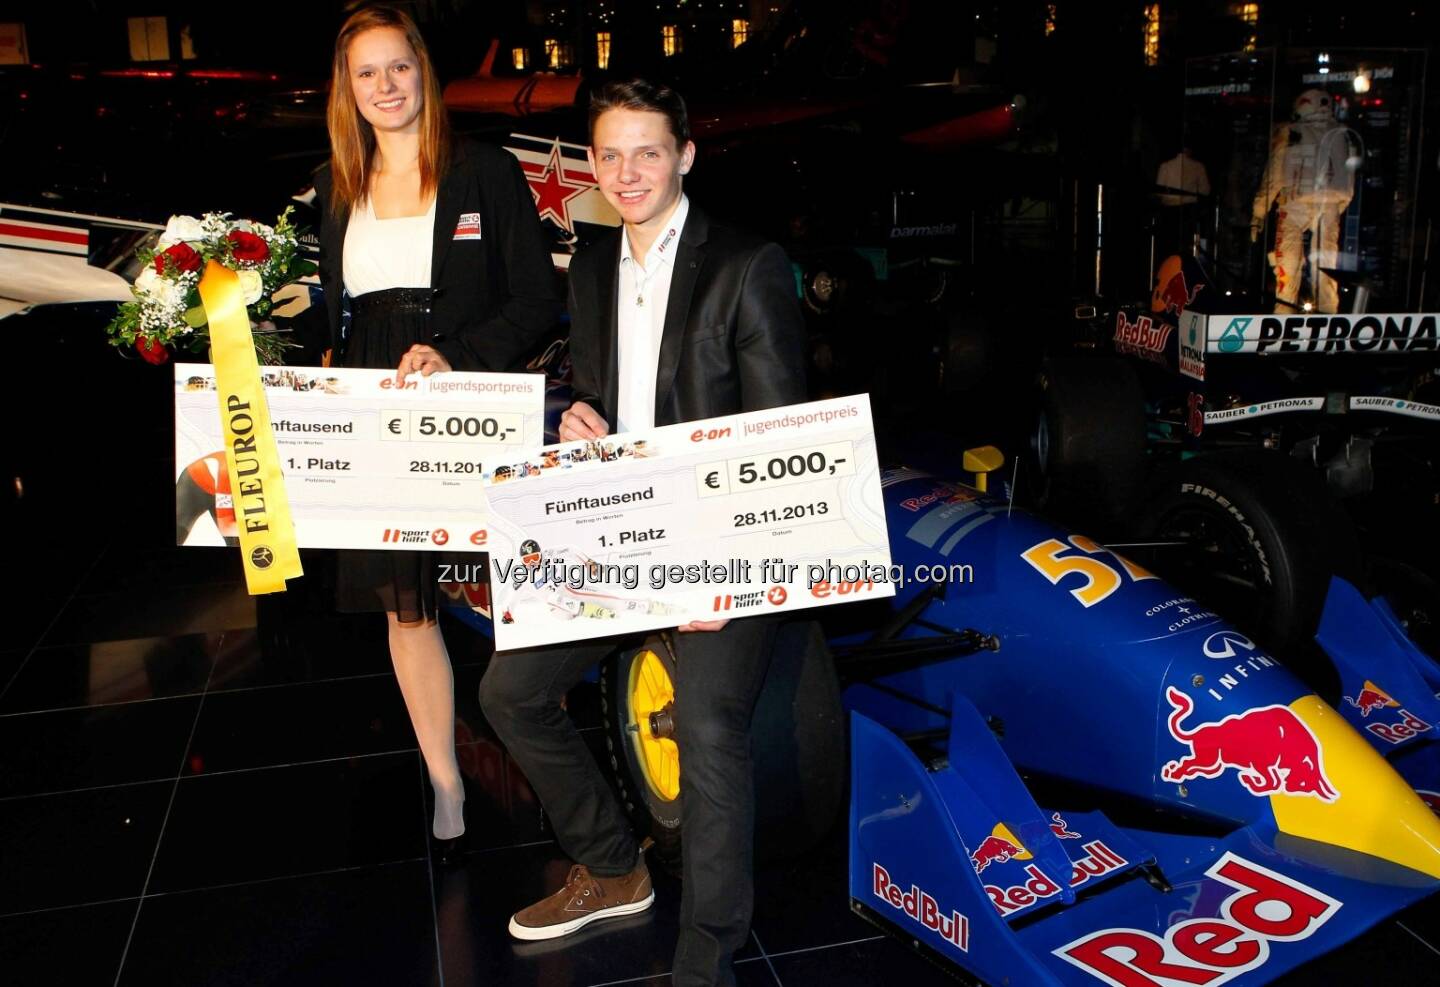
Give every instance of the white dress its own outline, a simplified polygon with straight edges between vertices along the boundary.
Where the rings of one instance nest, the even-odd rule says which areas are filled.
[[[435,216],[435,200],[433,196],[425,215],[380,220],[375,217],[371,199],[367,197],[362,207],[357,208],[349,221],[343,246],[342,275],[345,289],[352,296],[393,288],[428,288],[431,284],[431,265]]]

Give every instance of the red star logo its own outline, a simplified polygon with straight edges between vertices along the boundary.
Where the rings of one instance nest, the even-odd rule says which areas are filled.
[[[527,177],[539,216],[542,221],[548,217],[568,232],[574,232],[567,205],[569,201],[592,187],[590,183],[569,181],[564,175],[558,138],[552,144],[551,156],[540,176],[531,175]]]

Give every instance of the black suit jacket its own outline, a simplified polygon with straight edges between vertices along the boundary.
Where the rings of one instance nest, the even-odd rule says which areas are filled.
[[[796,301],[792,267],[780,247],[712,223],[692,202],[675,256],[658,363],[655,415],[656,426],[792,404],[806,400],[805,327]],[[614,430],[619,386],[617,300],[621,227],[577,254],[568,269],[574,396],[594,406]]]
[[[450,164],[437,190],[430,286],[436,290],[431,319],[438,338],[433,344],[457,370],[511,371],[520,368],[561,313],[559,285],[529,189],[516,158],[502,149],[465,140],[454,141]],[[335,216],[330,210],[331,176],[328,164],[316,175],[317,208],[321,211],[319,272],[325,299],[329,345],[340,354],[343,247],[349,216]],[[462,216],[480,214],[480,239],[454,239]]]

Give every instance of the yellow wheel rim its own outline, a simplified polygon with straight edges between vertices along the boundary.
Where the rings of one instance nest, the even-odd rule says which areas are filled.
[[[651,714],[663,710],[674,702],[674,686],[664,664],[652,650],[644,649],[631,663],[629,681],[631,721],[627,725],[633,738],[641,772],[647,785],[656,796],[667,801],[673,801],[679,794],[680,772],[678,748],[673,739],[653,736],[650,720]]]

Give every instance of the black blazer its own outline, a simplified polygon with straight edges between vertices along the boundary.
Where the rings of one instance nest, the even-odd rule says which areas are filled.
[[[437,191],[430,287],[436,289],[432,316],[437,338],[433,344],[457,370],[511,371],[520,367],[538,348],[539,341],[558,319],[561,301],[557,279],[529,188],[515,157],[500,148],[458,139],[452,145],[451,162]],[[330,210],[331,176],[328,164],[316,175],[316,205],[321,215],[319,273],[326,304],[329,344],[338,355],[341,347],[342,259],[349,214],[337,218]],[[457,228],[466,215],[480,214],[479,239],[454,239],[458,234],[473,235],[473,227]]]
[[[806,331],[796,299],[791,264],[780,247],[712,223],[692,202],[675,256],[658,364],[655,413],[656,426],[793,404],[806,400]],[[618,393],[617,300],[621,227],[578,253],[569,267],[569,308],[571,316],[571,348],[575,397],[595,407],[614,430]]]

